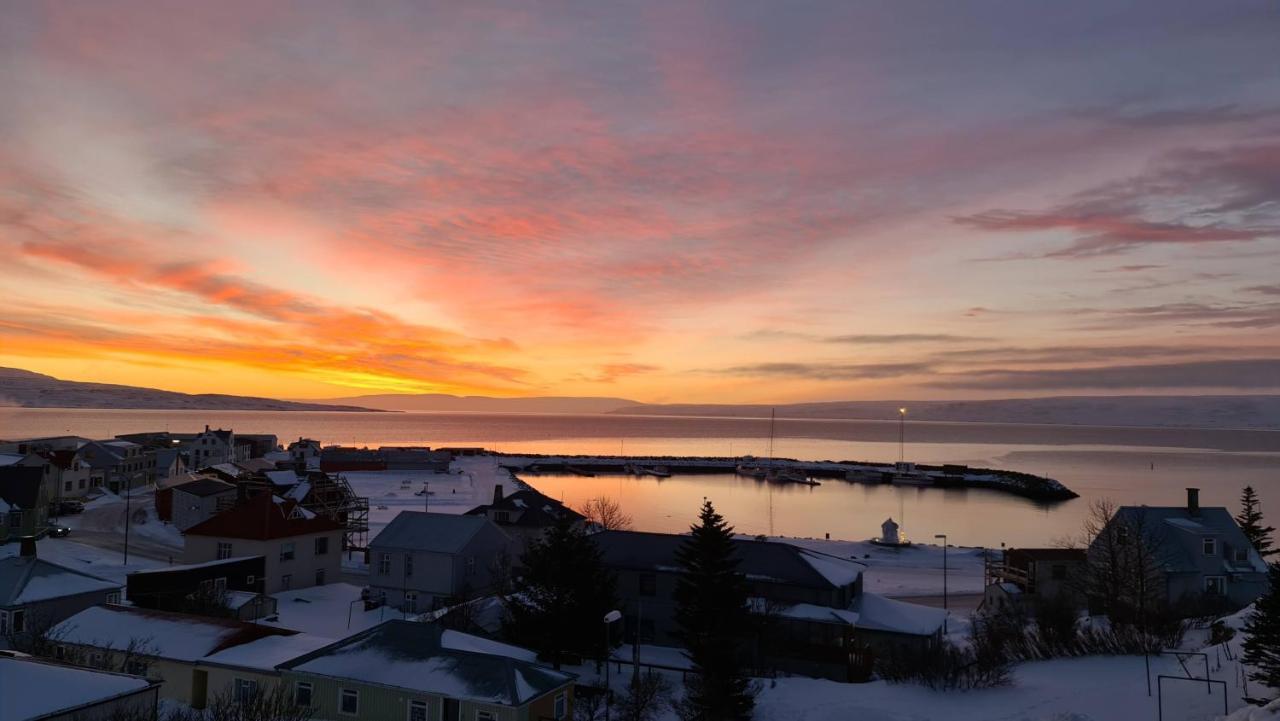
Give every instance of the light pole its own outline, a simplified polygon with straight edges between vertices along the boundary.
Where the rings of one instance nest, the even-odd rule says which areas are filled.
[[[610,632],[611,624],[621,620],[622,616],[621,612],[615,609],[607,613],[603,618],[605,645],[603,656],[605,668],[605,697],[606,701],[605,712],[605,721],[609,721],[610,715],[611,692],[610,685],[610,666],[609,662],[610,652]]]
[[[948,573],[947,556],[947,534],[936,534],[934,538],[943,540],[943,572],[944,592],[943,596],[944,600],[944,610],[948,614],[944,616],[944,636],[947,632],[947,616],[949,615],[948,604],[947,573]]]
[[[900,414],[899,443],[900,448],[899,461],[901,463],[905,461],[905,417],[907,410],[904,406],[898,409]]]

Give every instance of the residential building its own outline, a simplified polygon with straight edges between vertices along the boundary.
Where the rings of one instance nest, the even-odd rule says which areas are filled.
[[[130,675],[87,669],[26,657],[0,655],[0,719],[28,721],[108,721],[121,718],[150,718],[156,711],[160,683]]]
[[[131,441],[118,440],[88,441],[78,449],[77,454],[81,461],[88,465],[90,477],[89,487],[104,487],[117,494],[126,488],[137,488],[155,482],[156,450]]]
[[[379,471],[387,469],[385,460],[379,452],[373,449],[338,446],[328,446],[321,449],[319,466],[322,471],[329,472],[352,471]]]
[[[263,593],[266,582],[266,559],[260,555],[211,561],[203,563],[168,566],[129,573],[126,579],[127,595],[131,603],[138,607],[158,610],[193,612],[192,598],[218,599],[240,619],[248,621],[274,614],[277,607],[275,599]]]
[[[13,464],[0,467],[0,543],[26,537],[33,537],[44,534],[47,530],[49,505],[48,488],[45,469],[49,466],[27,466]]]
[[[866,665],[865,654],[905,646],[926,647],[939,641],[945,617],[945,611],[902,602],[863,592],[862,563],[785,543],[740,539],[734,541],[739,562],[749,588],[751,609],[771,621],[754,641],[752,652],[754,662],[789,672],[845,680],[859,679]],[[680,573],[676,552],[689,536],[622,531],[605,531],[591,535],[600,548],[604,564],[615,573],[625,621],[625,638],[662,645],[678,645],[674,592]]]
[[[232,619],[208,617],[107,604],[86,609],[57,625],[53,630],[62,657],[72,663],[97,666],[106,663],[162,684],[159,696],[201,710],[219,694],[231,694],[278,684],[280,677],[275,665],[326,645],[333,641],[267,625],[247,623]]]
[[[291,461],[300,468],[318,467],[322,453],[320,441],[300,437],[297,441],[291,442],[287,448]]]
[[[271,594],[291,589],[320,585],[338,580],[340,572],[340,554],[344,525],[317,515],[294,502],[264,493],[245,500],[240,504],[185,530],[184,563],[199,563],[242,556],[263,556],[266,560],[264,593]]]
[[[232,430],[212,429],[206,424],[204,431],[194,434],[191,438],[181,440],[180,447],[187,455],[189,466],[193,468],[201,468],[246,459],[247,455],[242,458],[237,457],[235,435]],[[240,453],[247,454],[247,449]]]
[[[263,458],[267,454],[276,450],[279,448],[279,441],[277,436],[273,434],[236,434],[237,442],[248,443],[249,449],[247,459]]]
[[[566,518],[575,524],[585,521],[585,517],[560,502],[531,489],[523,489],[504,496],[503,485],[497,484],[494,491],[493,503],[470,509],[466,514],[484,516],[524,544],[533,539],[539,538],[560,519]]]
[[[38,558],[35,539],[25,538],[19,555],[0,558],[0,646],[9,635],[39,632],[89,607],[102,603],[119,602],[122,586],[118,583]]]
[[[169,519],[179,530],[184,531],[211,518],[221,512],[234,507],[238,493],[236,485],[212,478],[200,478],[157,491],[158,496],[164,492],[171,497],[167,502],[171,510]]]
[[[188,471],[186,459],[182,451],[176,448],[166,448],[155,451],[155,483],[160,486],[168,486],[173,485],[186,475]]]
[[[503,569],[509,565],[516,548],[512,538],[494,523],[482,516],[402,511],[369,544],[369,589],[372,596],[385,598],[388,604],[410,613],[430,610],[437,602],[487,593],[494,590],[503,578]]]
[[[453,456],[446,452],[433,451],[427,447],[411,447],[383,446],[378,448],[378,454],[383,458],[386,470],[429,470],[440,473],[447,472]]]
[[[1241,608],[1252,602],[1267,589],[1267,565],[1245,536],[1229,510],[1222,507],[1200,507],[1198,488],[1188,488],[1186,505],[1177,507],[1128,506],[1120,507],[1087,550],[1090,560],[1099,559],[1108,547],[1121,547],[1131,544],[1143,544],[1153,552],[1160,581],[1157,591],[1161,600],[1173,604],[1208,601]]]
[[[444,628],[437,624],[392,620],[333,644],[280,664],[284,679],[294,691],[296,700],[314,709],[314,719],[334,721],[382,721],[390,718],[412,721],[528,721],[572,719],[574,677],[537,663],[534,652]]]
[[[51,501],[83,499],[89,489],[90,467],[79,458],[75,450],[60,449],[35,451],[52,466],[53,486],[49,495]]]
[[[1086,603],[1081,582],[1088,558],[1084,549],[1056,548],[1021,548],[1007,550],[986,564],[985,574],[986,578],[983,606],[998,609],[1027,610],[1044,601],[1061,601],[1076,607],[1083,607]]]

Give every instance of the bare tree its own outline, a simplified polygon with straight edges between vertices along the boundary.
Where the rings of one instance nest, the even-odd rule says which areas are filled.
[[[617,717],[623,721],[652,721],[659,716],[670,706],[671,684],[664,676],[653,673],[637,675],[629,685],[627,690],[619,699],[617,705]]]
[[[242,690],[238,693],[233,688],[226,688],[211,700],[203,717],[209,721],[308,721],[313,716],[313,709],[297,705],[287,685],[283,683],[276,683],[265,686],[256,685],[249,691]]]
[[[1167,620],[1170,599],[1165,598],[1162,568],[1168,560],[1157,535],[1157,529],[1151,526],[1147,514],[1139,512],[1121,512],[1111,500],[1101,499],[1093,501],[1083,525],[1084,545],[1088,550],[1085,568],[1075,582],[1094,610],[1108,615],[1113,623],[1137,625],[1145,629],[1161,625]]]
[[[601,496],[588,500],[583,506],[581,511],[588,521],[600,530],[629,530],[632,526],[632,518],[623,512],[620,503],[610,498]]]

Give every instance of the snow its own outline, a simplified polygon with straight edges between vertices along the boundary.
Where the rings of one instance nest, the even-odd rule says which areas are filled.
[[[164,562],[131,555],[129,565],[123,565],[121,553],[73,542],[67,539],[46,538],[37,541],[37,557],[71,568],[118,583],[119,587],[125,585],[125,578],[129,572],[165,567]],[[0,556],[17,555],[19,548],[18,544],[0,545]]]
[[[1260,707],[1247,706],[1225,717],[1221,717],[1221,721],[1280,721],[1280,698]]]
[[[281,486],[295,484],[299,483],[297,473],[292,470],[268,470],[263,473],[274,485]]]
[[[852,611],[805,603],[800,603],[778,608],[770,609],[765,599],[759,598],[750,598],[749,603],[753,612],[760,613],[772,611],[785,618],[816,621],[826,623],[844,623],[857,626],[858,614]]]
[[[537,689],[525,679],[521,671],[518,667],[513,669],[515,682],[515,691],[517,700],[521,700],[531,698],[537,694]]]
[[[367,640],[297,665],[296,671],[403,688],[455,698],[482,702],[510,704],[509,694],[501,684],[491,685],[488,694],[483,686],[471,683],[456,671],[457,658],[446,656],[412,659],[394,656],[380,648],[370,645]]]
[[[182,661],[196,661],[206,656],[240,630],[235,625],[224,625],[195,616],[183,618],[135,612],[116,607],[96,606],[82,611],[54,627],[53,632],[62,642],[118,650],[127,648],[131,642],[139,642],[146,653],[163,658]]]
[[[206,657],[203,662],[268,671],[274,670],[276,666],[334,643],[334,639],[300,633],[295,635],[268,636],[254,641],[229,648]]]
[[[297,483],[285,493],[285,497],[299,502],[303,501],[311,490],[311,484],[309,481],[302,481]]]
[[[865,568],[863,564],[806,549],[801,551],[801,557],[828,581],[837,587],[849,585],[857,581],[862,574]]]
[[[851,610],[857,613],[856,627],[861,629],[917,635],[930,635],[940,630],[947,615],[946,611],[932,607],[898,601],[871,593],[862,593],[853,603]]]
[[[13,465],[23,460],[24,456],[20,454],[0,453],[0,466],[6,466]]]
[[[56,713],[149,687],[149,682],[141,678],[5,657],[0,657],[0,721],[18,721]]]
[[[344,638],[374,626],[386,620],[403,618],[404,614],[395,608],[384,606],[368,611],[364,610],[360,597],[361,587],[345,583],[332,583],[324,585],[273,594],[277,601],[277,614],[274,621],[260,621],[261,624],[296,630],[317,636],[337,639]]]
[[[943,588],[943,548],[939,545],[917,544],[909,547],[889,548],[876,546],[868,541],[850,541],[780,537],[770,538],[842,558],[850,558],[866,566],[863,575],[864,589],[889,596],[941,596]],[[978,594],[984,590],[983,575],[983,549],[948,547],[946,556],[948,589],[951,594]]]
[[[19,606],[67,596],[89,593],[114,591],[121,589],[121,584],[105,579],[100,579],[69,572],[57,571],[46,566],[37,566],[37,570],[28,580],[21,594],[12,601],[12,605]]]
[[[537,662],[537,654],[526,649],[473,635],[451,630],[442,631],[441,643],[442,647],[454,650],[501,656],[529,662]]]

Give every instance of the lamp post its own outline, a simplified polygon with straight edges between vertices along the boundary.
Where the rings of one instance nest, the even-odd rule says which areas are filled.
[[[944,616],[944,636],[947,632],[947,616],[949,616],[948,601],[947,576],[948,571],[947,558],[947,534],[936,534],[934,538],[943,540],[943,556],[944,610],[948,614]]]
[[[900,414],[899,443],[900,448],[899,461],[901,463],[905,461],[905,418],[907,410],[904,406],[898,409]]]
[[[603,657],[605,669],[605,697],[606,701],[605,712],[605,721],[609,721],[611,700],[609,652],[611,636],[610,633],[611,625],[622,618],[621,612],[615,609],[607,613],[603,618],[605,645]]]

